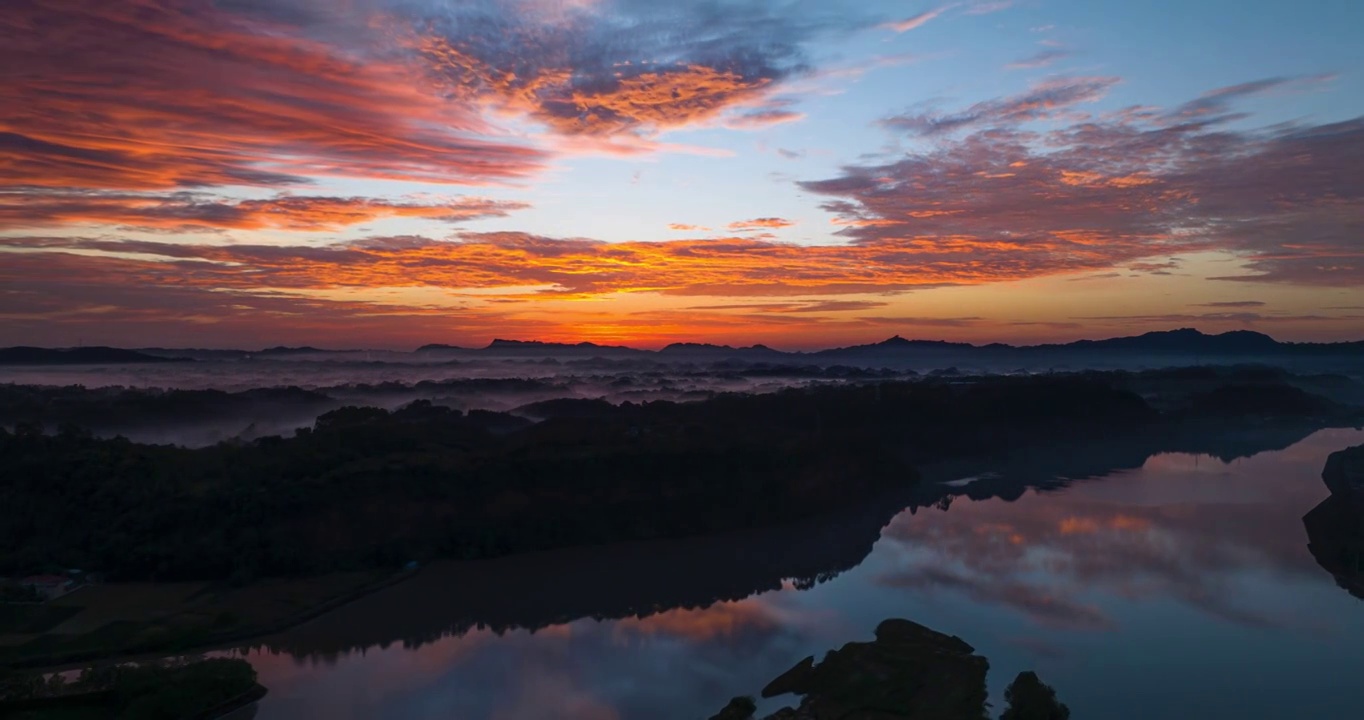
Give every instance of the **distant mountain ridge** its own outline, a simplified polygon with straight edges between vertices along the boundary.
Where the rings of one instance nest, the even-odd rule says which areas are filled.
[[[686,342],[669,344],[657,352],[661,355],[676,357],[730,358],[734,357],[753,358],[782,358],[792,354],[783,351],[777,350],[761,344],[745,347]]]
[[[158,356],[131,350],[99,346],[59,349],[18,346],[0,349],[0,365],[57,365],[191,362],[190,358]]]
[[[1333,357],[1364,356],[1364,341],[1329,343],[1282,342],[1260,332],[1242,330],[1210,335],[1189,327],[1116,338],[1023,346],[995,343],[983,345],[939,340],[907,339],[898,335],[876,343],[811,351],[782,351],[763,345],[739,346],[687,342],[673,343],[655,351],[588,342],[564,343],[497,338],[482,349],[442,344],[423,344],[416,352],[500,357],[657,358],[661,360],[783,362],[849,364],[950,356],[966,362],[973,360],[1001,361],[1090,356],[1131,355],[1190,358],[1234,358]],[[0,350],[0,364],[56,364],[162,362],[179,359],[167,356],[193,351],[158,348],[144,351],[98,348],[52,349],[17,347]],[[263,355],[306,354],[336,352],[309,347],[295,348],[276,347],[254,352]],[[211,352],[253,354],[249,350]]]
[[[1241,358],[1364,354],[1364,341],[1337,343],[1300,343],[1282,342],[1262,333],[1241,330],[1209,335],[1190,327],[1173,330],[1149,332],[1141,335],[1055,344],[1020,346],[998,343],[982,345],[940,340],[908,339],[897,335],[877,343],[810,351],[781,351],[761,344],[744,347],[698,343],[674,343],[656,351],[584,343],[568,344],[531,341],[497,340],[482,350],[464,350],[471,353],[508,354],[570,354],[624,355],[670,359],[775,361],[827,363],[850,363],[919,355],[931,356],[952,355],[964,359],[999,360],[1094,354],[1121,354],[1159,356]],[[447,346],[424,346],[428,349]]]

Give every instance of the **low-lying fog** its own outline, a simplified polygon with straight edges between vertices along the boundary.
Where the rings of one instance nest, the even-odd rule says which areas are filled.
[[[81,426],[107,438],[118,434],[138,442],[204,446],[231,439],[248,440],[271,435],[291,435],[295,428],[310,426],[318,415],[349,404],[394,409],[420,399],[462,410],[513,411],[533,403],[560,398],[602,399],[614,403],[660,400],[697,401],[725,392],[769,392],[791,386],[949,375],[1011,374],[1092,369],[1143,369],[1203,363],[1232,364],[1247,360],[1105,355],[1052,363],[1041,357],[1023,367],[984,366],[979,359],[939,353],[863,358],[854,365],[807,364],[792,356],[766,361],[730,358],[589,357],[580,355],[513,357],[471,357],[459,353],[429,352],[410,353],[362,351],[249,356],[204,354],[191,362],[108,365],[0,366],[0,425],[7,428],[42,417],[46,432],[55,432],[63,422]],[[1281,360],[1274,363],[1295,372],[1339,372],[1342,368]]]
[[[392,410],[420,399],[462,410],[512,411],[540,401],[567,398],[604,399],[612,403],[701,400],[722,392],[769,392],[786,387],[860,379],[904,377],[902,372],[760,366],[733,368],[627,361],[560,361],[530,360],[461,362],[375,362],[333,359],[299,360],[213,360],[179,364],[0,368],[0,404],[0,426],[11,428],[34,417],[55,418],[91,429],[97,436],[121,435],[137,442],[202,446],[233,439],[248,440],[270,435],[291,435],[294,429],[312,425],[317,415],[348,405],[379,407]]]

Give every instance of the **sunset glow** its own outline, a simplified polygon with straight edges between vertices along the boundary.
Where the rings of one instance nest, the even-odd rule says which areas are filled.
[[[10,0],[0,21],[0,297],[0,345],[414,347],[427,341],[476,346],[498,337],[653,346],[687,340],[801,349],[905,337],[1031,343],[1192,326],[1210,332],[1251,328],[1288,340],[1359,339],[1364,317],[1364,51],[1355,36],[1364,8],[1340,2],[1306,14],[1269,2],[1150,3],[1099,14],[1081,0],[819,2],[555,0]],[[1198,47],[1209,22],[1224,26],[1216,48]]]

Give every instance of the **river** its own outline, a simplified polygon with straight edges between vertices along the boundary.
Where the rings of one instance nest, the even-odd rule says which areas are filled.
[[[473,563],[439,563],[423,569],[417,577],[238,653],[253,663],[270,695],[238,718],[539,720],[697,720],[708,717],[734,695],[753,694],[801,658],[863,638],[885,617],[904,617],[961,637],[991,660],[990,687],[997,715],[1004,685],[1019,671],[1034,668],[1081,720],[1172,718],[1357,718],[1364,703],[1364,602],[1342,587],[1311,553],[1303,517],[1328,496],[1319,476],[1328,453],[1364,442],[1364,430],[1322,430],[1281,449],[1214,455],[1164,453],[1088,478],[1065,477],[983,497],[966,479],[953,484],[953,500],[906,510],[873,505],[803,526],[713,538],[582,549]]]

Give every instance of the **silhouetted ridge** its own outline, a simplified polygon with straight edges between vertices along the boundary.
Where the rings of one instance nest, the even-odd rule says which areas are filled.
[[[687,357],[713,359],[775,360],[794,356],[798,354],[779,351],[760,344],[747,347],[735,347],[728,345],[684,342],[671,344],[658,351],[658,355],[673,357]]]
[[[843,349],[876,348],[892,349],[899,348],[907,349],[922,348],[935,348],[944,349],[949,348],[976,349],[976,346],[966,343],[937,340],[909,339],[896,335],[886,340],[872,345],[856,346]]]
[[[869,346],[853,346],[860,347],[900,348],[933,347],[974,348],[972,344],[937,340],[907,339],[898,334],[886,340]]]
[[[1229,355],[1259,353],[1272,353],[1280,350],[1286,346],[1264,334],[1251,331],[1233,331],[1216,335],[1210,335],[1191,328],[1183,328],[1175,330],[1151,332],[1136,336],[1093,341],[1083,340],[1063,345],[1044,345],[1037,348],[1063,348],[1134,352],[1225,354]]]
[[[21,365],[103,364],[187,362],[189,358],[169,358],[130,350],[99,346],[64,349],[52,349],[22,346],[0,349],[0,364]]]
[[[607,354],[612,355],[625,354],[634,355],[648,352],[622,346],[599,345],[591,342],[581,342],[576,344],[504,339],[494,339],[483,351],[500,354],[587,354],[592,355]]]
[[[740,360],[828,365],[843,364],[866,368],[928,360],[948,360],[947,365],[983,362],[1083,364],[1091,359],[1108,366],[1125,355],[1137,362],[1144,358],[1186,357],[1203,362],[1221,358],[1364,358],[1364,341],[1329,343],[1284,343],[1262,333],[1244,330],[1209,335],[1191,327],[1106,339],[1019,346],[996,342],[982,345],[941,340],[911,339],[896,335],[876,343],[809,351],[783,351],[759,344],[747,346],[686,342],[673,343],[657,351],[588,342],[565,343],[497,338],[482,349],[435,343],[420,346],[416,352],[455,351],[476,355],[538,357],[571,356],[576,358],[698,360]],[[139,352],[109,348],[80,348],[80,352],[134,353],[124,359],[60,359],[75,351],[23,347],[0,350],[0,363],[159,362],[176,353],[208,358],[250,355],[251,351],[150,349],[140,354],[153,360],[137,359]],[[256,354],[292,354],[333,352],[311,347],[266,349]],[[7,355],[36,359],[5,359]]]

